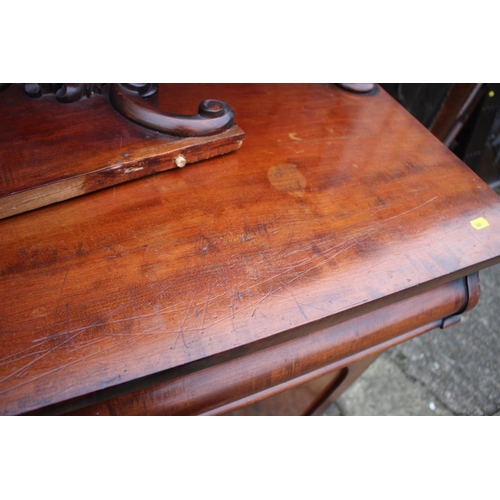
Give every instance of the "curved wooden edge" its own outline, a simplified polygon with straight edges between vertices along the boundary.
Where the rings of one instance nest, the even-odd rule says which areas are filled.
[[[459,323],[461,320],[461,315],[466,312],[474,308],[477,304],[480,298],[480,285],[478,272],[471,274],[464,277],[465,286],[467,295],[467,299],[463,309],[456,313],[443,318],[440,328],[444,329]]]
[[[123,85],[114,83],[110,86],[109,95],[111,103],[115,110],[131,121],[154,130],[172,135],[187,137],[198,137],[214,135],[225,131],[234,124],[234,112],[227,104],[216,100],[206,100],[199,104],[199,114],[189,116],[166,113],[152,106],[141,98],[128,90]]]
[[[211,416],[222,415],[282,392],[341,369],[339,376],[334,379],[330,388],[332,392],[315,406],[311,405],[306,411],[308,415],[316,415],[333,403],[368,367],[381,353],[395,346],[441,326],[441,320],[434,321],[358,353],[338,361],[266,390],[218,408],[203,413],[204,416]]]
[[[480,298],[480,286],[479,273],[475,273],[467,276],[466,279],[468,294],[468,301],[466,307],[463,312],[469,311],[476,306]]]
[[[340,368],[347,366],[363,358],[373,355],[421,333],[440,326],[442,318],[462,310],[468,301],[465,283],[463,278],[400,301],[327,328],[232,358],[228,354],[223,362],[182,374],[172,374],[171,378],[137,390],[127,391],[113,398],[106,397],[106,393],[91,395],[78,401],[66,403],[52,410],[39,410],[41,414],[110,415],[121,414],[160,415],[220,414],[259,400]]]

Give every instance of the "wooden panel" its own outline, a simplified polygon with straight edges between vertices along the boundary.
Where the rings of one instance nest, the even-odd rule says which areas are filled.
[[[149,177],[0,221],[0,406],[2,414],[26,412],[196,362],[204,362],[295,329],[313,329],[317,321],[335,323],[422,292],[500,261],[500,204],[498,196],[382,89],[374,96],[355,95],[330,85],[250,85],[166,86],[175,112],[186,113],[181,102],[197,102],[211,94],[231,104],[246,135],[244,147],[236,153]],[[490,224],[479,231],[469,223],[481,216]]]
[[[345,368],[340,369],[319,377],[303,384],[252,404],[224,414],[226,416],[303,416],[322,415],[325,410],[362,375],[367,368],[374,362],[378,355],[376,354],[356,362]]]
[[[324,391],[331,383],[339,378],[342,374],[342,370],[337,370],[332,374],[328,374],[296,387],[280,393],[274,396],[227,413],[226,416],[291,416],[302,415],[306,410],[314,401],[318,395]]]
[[[71,198],[158,172],[228,153],[241,147],[244,134],[238,126],[212,136],[183,138],[157,132],[133,123],[117,113],[110,105],[105,95],[100,95],[69,104],[62,104],[53,99],[33,99],[26,96],[20,86],[12,86],[0,94],[0,219],[8,217]],[[199,103],[190,102],[191,109]]]
[[[321,415],[332,404],[337,400],[339,396],[349,388],[366,370],[379,356],[380,352],[376,354],[365,358],[350,365],[343,374],[344,375],[339,381],[339,383],[332,383],[331,390],[325,391],[324,397],[317,398],[316,400],[307,411],[306,415]]]

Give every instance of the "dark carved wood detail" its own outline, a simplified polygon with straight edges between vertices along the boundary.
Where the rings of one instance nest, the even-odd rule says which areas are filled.
[[[341,89],[349,91],[357,94],[374,95],[378,92],[378,88],[377,84],[373,83],[337,83],[336,85],[340,87]]]
[[[158,88],[157,84],[151,83],[122,83],[121,86],[123,86],[130,94],[135,95],[139,95],[140,97],[147,98],[152,96],[156,94]]]
[[[21,85],[23,85],[26,95],[32,98],[38,98],[47,95],[53,95],[60,103],[70,103],[75,102],[83,98],[105,93],[110,85],[102,83],[26,83]],[[139,96],[143,98],[148,98],[156,94],[158,88],[156,83],[126,83],[121,85],[131,94]],[[8,87],[12,84],[0,84],[0,92]]]
[[[83,98],[101,94],[103,93],[106,84],[100,83],[27,83],[23,84],[26,95],[32,98],[38,98],[47,95],[51,95],[55,96],[58,102],[65,103],[72,103],[78,101]]]
[[[163,112],[141,99],[141,91],[130,84],[116,84],[111,84],[109,94],[112,105],[122,115],[134,122],[157,131],[169,134],[188,137],[197,137],[213,135],[225,131],[234,124],[234,112],[227,104],[217,100],[206,100],[200,103],[197,115],[186,116]]]
[[[110,84],[94,83],[27,83],[23,85],[26,95],[32,98],[39,98],[46,95],[54,96],[59,103],[71,103],[100,94],[109,93],[109,100],[114,109],[126,118],[140,125],[159,132],[182,137],[201,137],[214,135],[226,131],[234,125],[234,113],[230,106],[221,101],[210,99],[200,102],[197,115],[181,115],[163,112],[147,99],[157,94],[157,84],[149,83],[114,83]],[[11,84],[0,84],[0,92],[8,88]]]

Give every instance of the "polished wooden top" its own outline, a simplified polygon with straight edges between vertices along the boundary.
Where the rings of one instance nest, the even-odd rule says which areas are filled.
[[[162,86],[159,105],[180,113],[207,96],[230,103],[246,136],[243,147],[235,153],[138,180],[0,221],[0,413],[21,413],[201,359],[246,345],[301,327],[305,333],[313,329],[315,321],[330,317],[334,323],[411,295],[500,261],[500,201],[497,195],[383,90],[373,95],[356,95],[329,84],[303,85],[216,85]],[[470,223],[481,217],[490,224],[478,230]]]

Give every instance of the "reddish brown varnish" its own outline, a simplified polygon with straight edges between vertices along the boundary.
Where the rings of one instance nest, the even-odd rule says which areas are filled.
[[[500,203],[497,195],[381,89],[374,95],[358,95],[329,84],[317,85],[213,85],[166,86],[161,93],[169,98],[159,104],[173,112],[187,114],[186,105],[212,95],[231,105],[246,136],[241,150],[182,169],[169,171],[0,221],[0,409],[3,414],[42,412],[82,412],[88,404],[105,405],[109,413],[225,413],[312,379],[339,370],[432,327],[441,326],[443,317],[459,313],[470,304],[465,276],[500,261]],[[490,225],[478,230],[469,223],[482,216]],[[117,408],[126,399],[131,407]]]

